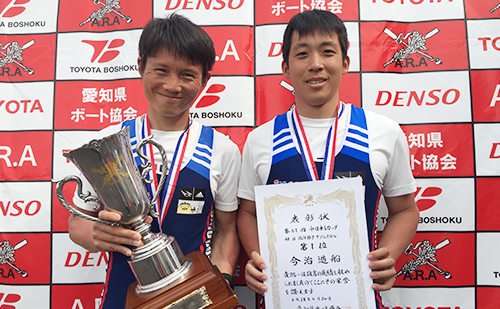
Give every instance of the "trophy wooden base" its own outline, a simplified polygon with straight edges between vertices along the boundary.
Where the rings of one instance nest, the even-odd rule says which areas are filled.
[[[149,308],[176,309],[185,308],[200,309],[204,308],[211,309],[228,309],[238,304],[238,301],[236,296],[228,285],[218,268],[212,264],[204,253],[195,251],[185,256],[185,257],[192,260],[193,264],[188,272],[162,289],[141,295],[137,295],[135,291],[138,282],[133,283],[129,286],[125,305],[125,309],[144,309]]]

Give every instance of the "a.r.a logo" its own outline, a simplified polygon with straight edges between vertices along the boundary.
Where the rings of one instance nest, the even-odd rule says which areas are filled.
[[[15,255],[16,251],[20,249],[25,246],[29,242],[25,239],[14,245],[10,244],[9,240],[5,240],[2,242],[0,242],[0,277],[5,278],[16,278],[16,273],[21,275],[21,277],[27,277],[28,275],[27,271],[21,269],[15,265],[16,260]]]
[[[408,246],[405,251],[405,255],[411,255],[415,257],[403,265],[399,272],[395,276],[403,276],[403,280],[437,280],[437,276],[439,275],[446,279],[451,279],[452,277],[451,273],[440,268],[437,264],[436,251],[450,244],[450,240],[447,238],[435,245],[432,244],[429,239],[424,240],[415,244],[411,243]],[[426,273],[419,268],[424,267],[430,271]]]
[[[496,6],[489,10],[490,13],[492,13],[499,9],[500,9],[500,4],[499,2]]]
[[[79,25],[81,27],[87,23],[91,22],[91,26],[100,26],[120,24],[120,18],[128,23],[132,22],[132,18],[121,13],[120,10],[122,9],[120,5],[120,0],[106,0],[103,4],[103,2],[94,0],[93,3],[96,5],[103,5],[90,14],[90,15],[86,20],[82,21]]]
[[[434,63],[438,65],[442,64],[441,59],[433,57],[427,52],[428,48],[426,46],[426,40],[432,37],[438,33],[440,29],[435,28],[425,34],[422,34],[417,30],[412,31],[405,34],[401,33],[398,35],[388,28],[384,28],[384,33],[394,40],[395,44],[399,45],[402,47],[393,54],[392,58],[383,65],[384,68],[394,63],[395,67],[419,67],[423,65],[428,66],[428,62]],[[416,64],[415,61],[412,57],[414,54],[420,58]]]
[[[27,42],[20,45],[18,41],[9,42],[4,45],[0,43],[0,69],[1,75],[13,76],[16,75],[22,76],[21,69],[31,75],[34,73],[34,70],[24,65],[22,62],[24,60],[23,55],[23,51],[36,43],[33,39]]]

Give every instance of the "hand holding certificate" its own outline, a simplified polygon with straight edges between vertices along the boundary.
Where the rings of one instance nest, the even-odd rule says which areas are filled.
[[[369,276],[370,272],[367,256],[369,249],[364,204],[364,189],[361,178],[354,178],[309,182],[303,182],[279,185],[259,186],[255,188],[260,249],[262,258],[266,261],[267,267],[264,271],[268,278],[265,283],[270,287],[266,294],[266,308],[276,308],[297,309],[301,308],[370,309],[375,308],[374,292],[371,288],[372,280]]]

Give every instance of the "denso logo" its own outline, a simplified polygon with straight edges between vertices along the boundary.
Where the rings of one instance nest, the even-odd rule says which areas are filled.
[[[244,0],[168,0],[166,5],[165,10],[175,10],[179,9],[186,10],[198,10],[201,8],[208,10],[212,9],[213,10],[222,10],[226,8],[234,10],[240,8],[244,4]]]
[[[30,0],[11,0],[9,1],[0,1],[0,17],[4,18],[8,18],[17,16],[24,12],[26,9],[24,5],[30,2]]]
[[[106,252],[89,252],[87,251],[84,256],[78,252],[68,252],[64,267],[77,267],[75,266],[88,267],[99,266],[102,264],[104,265],[108,263],[108,257]]]
[[[25,145],[22,153],[19,159],[20,160],[13,161],[12,163],[10,157],[12,153],[12,149],[8,146],[0,146],[0,160],[4,160],[5,164],[9,167],[22,167],[25,163],[26,162],[30,162],[32,166],[37,166],[37,164],[31,145]]]
[[[0,110],[6,109],[5,110],[8,114],[24,113],[22,114],[33,113],[36,111],[42,113],[44,112],[40,102],[37,98],[34,100],[19,100],[21,101],[13,100],[0,100]]]
[[[435,89],[428,92],[424,90],[420,92],[414,91],[394,91],[394,92],[382,90],[378,92],[378,94],[375,105],[380,106],[391,105],[397,107],[416,105],[420,106],[425,105],[432,106],[441,103],[447,105],[451,105],[457,102],[460,97],[460,91],[457,89],[449,89],[447,90]]]
[[[37,200],[27,201],[20,200],[15,202],[9,201],[5,202],[0,200],[0,211],[3,216],[10,216],[15,217],[19,216],[23,214],[27,216],[35,216],[40,210],[42,206],[41,202]]]
[[[281,55],[282,53],[282,43],[280,42],[274,42],[270,44],[272,45],[271,46],[268,55],[268,57],[277,57]]]
[[[420,212],[429,209],[434,206],[437,202],[434,198],[438,196],[442,193],[443,189],[436,187],[428,187],[424,188],[420,187],[417,187],[417,189],[415,193],[415,198],[416,204]]]
[[[485,37],[483,38],[478,38],[478,40],[482,42],[483,50],[484,51],[488,51],[489,46],[491,46],[494,50],[499,51],[500,51],[500,37],[490,38],[492,37]]]
[[[120,52],[116,49],[124,45],[125,41],[122,39],[114,39],[110,41],[108,40],[82,40],[82,42],[90,45],[94,48],[94,52],[90,62],[94,63],[98,59],[97,63],[105,63],[110,61],[114,59],[118,56]]]
[[[18,294],[5,294],[0,292],[0,308],[3,309],[14,309],[17,308],[13,305],[16,303],[21,299],[21,296]]]
[[[489,158],[492,159],[500,159],[500,143],[493,143]]]

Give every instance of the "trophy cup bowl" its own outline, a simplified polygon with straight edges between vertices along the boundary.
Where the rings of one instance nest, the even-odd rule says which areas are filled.
[[[63,154],[67,158],[73,162],[90,183],[99,197],[93,197],[88,194],[82,194],[82,181],[76,176],[69,176],[58,182],[56,189],[56,195],[63,206],[74,215],[93,221],[111,225],[121,225],[133,229],[142,234],[144,245],[134,249],[128,261],[136,278],[139,283],[136,292],[140,294],[158,290],[184,274],[192,266],[192,261],[185,258],[175,239],[170,236],[154,234],[150,231],[150,226],[144,220],[154,205],[149,202],[148,194],[143,182],[150,169],[150,163],[143,166],[144,170],[143,175],[141,175],[133,157],[129,144],[129,130],[126,126],[121,131],[98,140],[93,140],[79,148],[75,149]],[[76,181],[78,196],[86,202],[93,202],[103,206],[107,210],[120,213],[122,217],[118,223],[105,221],[86,214],[72,207],[66,200],[62,193],[64,184],[70,181]],[[162,147],[150,139],[145,139],[138,145],[138,149],[148,143]],[[165,151],[161,148],[162,158]]]
[[[139,142],[136,148],[137,155],[144,160],[146,164],[141,163],[142,173],[140,173],[130,147],[129,128],[125,127],[117,133],[96,140],[63,154],[67,158],[74,163],[89,182],[98,196],[82,192],[82,180],[76,176],[69,176],[57,182],[56,195],[62,205],[72,214],[88,220],[115,226],[121,226],[133,229],[142,235],[144,245],[134,248],[128,262],[137,280],[133,293],[128,292],[126,308],[149,308],[152,303],[163,308],[182,308],[187,304],[192,308],[230,308],[239,302],[218,269],[212,265],[204,253],[194,252],[187,255],[193,258],[186,258],[173,236],[152,233],[145,219],[150,212],[153,217],[158,215],[154,209],[154,204],[162,190],[168,171],[166,153],[162,146],[149,137]],[[77,182],[76,194],[86,203],[93,203],[95,211],[104,209],[122,214],[120,222],[105,221],[87,214],[73,207],[63,196],[63,187],[68,182]],[[157,190],[150,200],[144,183],[149,183],[153,180],[147,178],[151,169],[151,161],[140,152],[145,144],[151,144],[158,148],[162,157],[163,168]],[[192,259],[196,260],[195,268]]]

